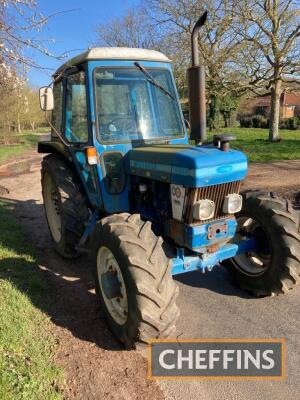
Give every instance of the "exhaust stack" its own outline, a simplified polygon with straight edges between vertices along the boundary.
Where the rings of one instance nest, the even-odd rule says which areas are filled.
[[[192,51],[192,66],[188,70],[189,103],[190,115],[190,125],[191,129],[190,136],[192,140],[195,140],[196,145],[201,145],[206,136],[206,108],[205,85],[205,69],[203,65],[199,65],[198,33],[201,27],[205,24],[207,17],[207,11],[200,16],[193,29],[191,37]]]

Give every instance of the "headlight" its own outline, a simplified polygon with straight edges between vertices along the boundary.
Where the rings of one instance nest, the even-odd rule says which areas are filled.
[[[230,194],[225,197],[223,205],[223,212],[227,214],[233,214],[238,212],[241,211],[242,207],[242,196],[238,194]]]
[[[199,220],[205,220],[213,218],[215,211],[215,204],[212,200],[205,199],[201,200],[200,200],[194,204],[193,211],[193,218]]]

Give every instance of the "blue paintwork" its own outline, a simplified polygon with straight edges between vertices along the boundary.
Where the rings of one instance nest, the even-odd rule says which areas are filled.
[[[87,64],[88,86],[90,113],[90,121],[92,125],[92,134],[93,144],[96,148],[99,155],[106,151],[118,151],[125,155],[133,148],[138,145],[138,142],[112,144],[102,144],[99,140],[97,133],[95,103],[93,81],[93,76],[95,68],[102,67],[134,67],[134,61],[106,60],[100,60],[98,61],[89,61]],[[123,192],[120,194],[113,195],[107,192],[103,180],[103,172],[101,166],[97,165],[97,170],[99,178],[99,182],[102,199],[101,207],[108,213],[112,213],[124,211],[129,211],[129,199],[128,195],[129,187],[129,181],[127,184]],[[160,68],[170,70],[174,88],[178,102],[180,101],[177,93],[171,65],[167,63],[143,61],[139,61],[141,65],[147,68]],[[181,144],[188,143],[187,133],[184,127],[183,137],[170,140],[170,144],[180,145]],[[183,120],[183,116],[180,109],[181,117]]]
[[[211,246],[215,244],[220,244],[223,242],[233,238],[235,234],[237,223],[235,217],[230,219],[222,220],[206,223],[199,225],[182,225],[182,233],[180,236],[184,240],[179,244],[196,252],[206,252],[206,246]],[[228,228],[226,232],[217,233],[213,239],[208,239],[208,228],[211,226],[218,225],[226,223]],[[165,226],[166,233],[169,234],[171,227],[168,221],[166,221]]]
[[[247,160],[244,153],[232,149],[226,152],[220,150],[214,146],[210,145],[204,146],[178,146],[170,151],[170,145],[161,146],[153,146],[153,151],[149,148],[139,148],[131,150],[129,154],[130,164],[130,172],[137,175],[181,185],[188,187],[202,187],[242,180],[246,177],[247,171]]]
[[[205,271],[205,269],[211,270],[215,266],[226,259],[233,257],[236,255],[238,248],[237,244],[227,244],[217,251],[217,252],[210,254],[187,256],[184,255],[184,249],[178,249],[177,257],[172,259],[172,265],[171,274],[175,275],[192,271],[196,270],[200,270]]]
[[[82,152],[76,152],[75,156],[77,160],[82,167],[82,175],[85,182],[87,182],[89,178],[89,172],[87,166],[88,166],[87,163],[85,154]]]

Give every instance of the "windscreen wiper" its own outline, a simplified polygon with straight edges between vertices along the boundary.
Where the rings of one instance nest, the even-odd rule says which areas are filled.
[[[134,62],[134,65],[142,71],[140,72],[143,72],[149,82],[171,98],[172,100],[176,100],[174,96],[167,90],[157,82],[143,66],[138,62]]]

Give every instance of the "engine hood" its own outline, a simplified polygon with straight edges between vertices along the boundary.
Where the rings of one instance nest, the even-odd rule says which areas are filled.
[[[232,149],[227,152],[222,151],[212,145],[202,146],[178,145],[155,145],[131,149],[128,155],[130,174],[181,185],[188,187],[201,187],[230,182],[244,179],[247,173],[247,160],[244,153]]]

